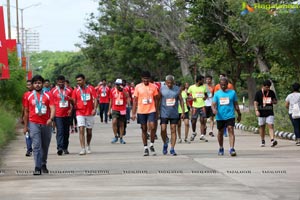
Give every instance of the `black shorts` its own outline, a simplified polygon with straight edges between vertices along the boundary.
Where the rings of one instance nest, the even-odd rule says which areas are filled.
[[[160,118],[160,124],[168,124],[170,120],[170,124],[178,124],[179,118]]]
[[[217,129],[219,130],[224,128],[228,126],[233,126],[234,128],[235,124],[235,118],[229,118],[231,119],[223,120],[217,120]]]
[[[111,110],[113,111],[112,112],[111,114],[113,119],[116,118],[120,120],[125,121],[126,117],[126,115],[122,115],[121,116],[120,111]]]
[[[185,112],[184,115],[184,119],[189,119],[189,112]],[[178,118],[181,119],[181,113],[179,113]]]
[[[206,112],[206,118],[214,117],[215,115],[213,113],[211,106],[205,106]]]

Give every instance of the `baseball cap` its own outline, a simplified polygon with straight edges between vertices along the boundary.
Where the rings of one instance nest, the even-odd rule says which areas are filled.
[[[115,84],[122,84],[122,79],[116,79]]]

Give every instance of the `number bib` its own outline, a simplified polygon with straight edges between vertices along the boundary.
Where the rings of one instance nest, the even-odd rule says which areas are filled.
[[[143,105],[144,104],[151,104],[152,103],[152,99],[150,97],[149,99],[145,98],[142,100]]]
[[[220,98],[220,105],[228,105],[230,101],[229,98],[230,97],[222,97],[224,98]]]
[[[81,97],[82,102],[83,101],[87,101],[91,99],[91,98],[90,94],[82,94]],[[84,97],[85,95],[85,99]]]
[[[197,98],[203,98],[204,97],[204,93],[200,92],[197,92],[195,96]]]
[[[123,105],[123,99],[118,99],[115,101],[115,105]]]
[[[271,104],[272,102],[272,101],[271,97],[264,97],[263,100],[263,104]]]
[[[166,99],[166,105],[169,106],[174,106],[176,101],[175,102],[175,98],[168,98],[170,99]]]
[[[59,104],[59,108],[65,108],[69,107],[69,105],[68,101],[60,101]]]
[[[41,111],[40,113],[37,107],[35,107],[35,113],[41,115],[42,115],[46,114],[47,110],[47,108],[44,104],[43,106],[42,104]]]
[[[104,91],[102,94],[101,92],[101,97],[106,97],[106,93]]]

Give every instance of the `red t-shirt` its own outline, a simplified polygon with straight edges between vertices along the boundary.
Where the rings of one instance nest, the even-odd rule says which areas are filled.
[[[98,97],[99,99],[99,103],[109,103],[109,98],[110,88],[107,86],[99,86],[97,92]]]
[[[37,92],[36,93],[35,90],[28,94],[26,101],[24,101],[24,107],[29,109],[29,122],[35,123],[37,124],[46,125],[47,123],[47,121],[50,117],[50,106],[53,106],[54,104],[52,96],[51,98],[51,93],[46,93],[42,92],[42,100],[41,98],[41,94]],[[42,102],[41,106],[36,106],[36,102],[38,102],[38,105]],[[36,98],[35,96],[34,94],[36,94]],[[40,109],[37,108],[40,107]],[[41,112],[40,113],[40,114],[37,113]]]
[[[112,101],[112,110],[119,111],[121,112],[121,116],[126,114],[126,106],[127,100],[126,95],[127,91],[123,89],[122,93],[115,88],[113,88],[110,93],[110,97]],[[123,112],[125,113],[122,114],[122,112]]]
[[[28,96],[31,92],[32,91],[28,91],[23,94],[22,103],[23,107],[25,107],[25,103],[28,97]]]
[[[131,103],[132,103],[134,98],[134,94],[135,88],[134,87],[130,87],[130,93]]]
[[[55,114],[56,117],[67,117],[68,115],[68,111],[70,110],[71,104],[70,99],[72,96],[72,89],[69,88],[61,89],[59,87],[56,87],[52,88],[51,92],[55,106],[56,113]],[[64,96],[64,101],[62,101],[62,99]]]
[[[91,116],[94,108],[94,101],[96,101],[97,97],[96,91],[93,86],[92,86],[89,85],[84,87],[86,88],[80,89],[79,85],[77,88],[75,88],[72,94],[72,97],[75,101],[76,116]]]

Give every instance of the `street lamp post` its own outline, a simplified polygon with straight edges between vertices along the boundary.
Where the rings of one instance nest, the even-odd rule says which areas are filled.
[[[11,39],[11,24],[10,9],[10,0],[7,0],[7,20],[8,24],[7,22],[8,28],[8,39]]]

